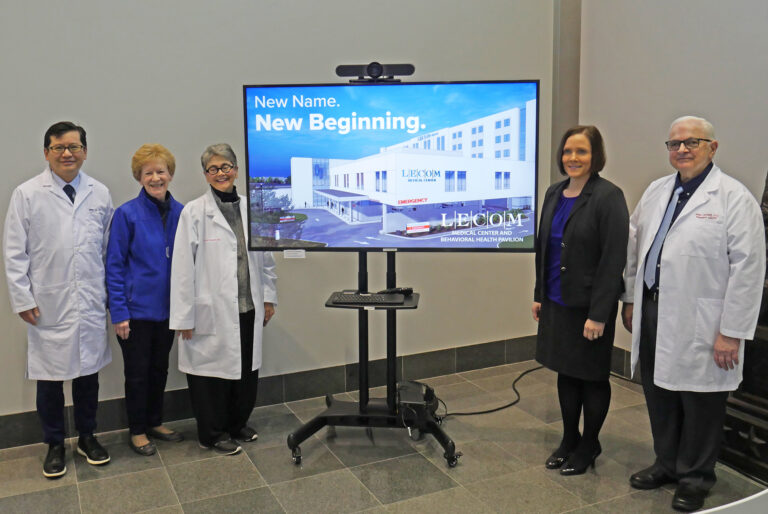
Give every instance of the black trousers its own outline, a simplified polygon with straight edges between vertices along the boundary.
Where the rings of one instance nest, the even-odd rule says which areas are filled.
[[[187,379],[192,407],[197,423],[199,442],[208,447],[218,441],[237,436],[240,430],[245,427],[256,402],[258,375],[258,370],[251,371],[253,352],[253,331],[255,310],[239,314],[242,375],[240,379],[234,380],[187,374]]]
[[[158,322],[132,319],[130,323],[130,333],[127,339],[117,338],[123,354],[124,367],[126,404],[130,434],[145,434],[148,429],[162,424],[163,397],[167,380],[169,355],[173,343],[175,331],[168,329],[168,320]]]
[[[640,355],[641,377],[650,419],[656,457],[656,466],[664,470],[669,476],[677,478],[679,482],[704,490],[710,490],[716,480],[714,469],[721,444],[728,392],[710,392],[672,391],[656,386],[653,382],[658,314],[658,303],[646,294],[643,298],[640,344]]]
[[[36,403],[44,434],[44,442],[48,444],[60,444],[64,442],[65,436],[63,381],[57,381],[37,380]],[[73,398],[75,427],[80,436],[93,434],[96,427],[96,414],[98,402],[98,392],[99,388],[98,373],[79,377],[72,380],[72,394]]]

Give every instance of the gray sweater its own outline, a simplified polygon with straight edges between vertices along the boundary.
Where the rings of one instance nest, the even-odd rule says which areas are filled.
[[[214,191],[213,195],[217,205],[231,228],[235,234],[237,239],[237,268],[238,290],[238,302],[239,312],[242,313],[255,309],[252,299],[250,284],[247,249],[239,205],[240,201],[239,197],[235,202],[226,202],[221,200],[219,196]]]

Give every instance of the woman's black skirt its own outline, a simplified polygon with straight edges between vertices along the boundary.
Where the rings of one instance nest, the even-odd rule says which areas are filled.
[[[606,323],[603,336],[595,340],[589,340],[583,337],[583,332],[588,313],[588,308],[563,306],[546,298],[542,302],[537,338],[536,360],[553,371],[584,380],[596,381],[609,379],[611,364],[611,354],[614,339],[618,301]]]

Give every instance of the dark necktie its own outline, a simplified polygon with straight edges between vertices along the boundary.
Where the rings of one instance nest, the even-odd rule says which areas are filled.
[[[76,192],[74,187],[70,184],[66,184],[63,188],[64,191],[67,195],[71,201],[73,203],[74,203],[75,197]]]

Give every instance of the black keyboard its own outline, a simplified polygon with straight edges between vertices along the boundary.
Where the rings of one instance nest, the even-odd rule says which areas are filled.
[[[400,305],[404,303],[404,295],[400,294],[361,293],[350,293],[338,292],[333,295],[331,300],[334,304],[357,305]]]

